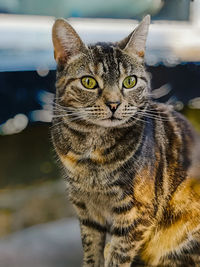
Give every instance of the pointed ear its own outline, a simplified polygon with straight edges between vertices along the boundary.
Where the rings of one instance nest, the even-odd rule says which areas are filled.
[[[86,48],[84,44],[77,33],[67,21],[63,19],[57,19],[54,24],[53,26],[52,33],[52,37],[54,48],[54,57],[57,63],[61,63],[62,64],[67,62],[71,57],[76,55],[86,50]]]
[[[137,54],[139,57],[143,58],[145,54],[146,41],[149,27],[150,23],[150,15],[148,15],[144,17],[144,18],[134,31],[127,37],[121,41],[116,44],[120,47],[120,48],[126,52],[131,55],[133,54]]]

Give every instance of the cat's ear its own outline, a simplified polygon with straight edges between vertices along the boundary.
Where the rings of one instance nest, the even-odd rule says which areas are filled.
[[[52,33],[52,37],[54,48],[54,56],[57,63],[61,63],[61,64],[65,63],[72,57],[86,50],[86,48],[84,44],[77,33],[67,21],[63,19],[57,19],[54,24],[53,26]]]
[[[116,44],[120,47],[120,48],[126,52],[131,55],[133,54],[137,54],[139,57],[143,58],[145,54],[146,41],[149,27],[150,23],[150,15],[147,15],[130,35],[121,41]]]

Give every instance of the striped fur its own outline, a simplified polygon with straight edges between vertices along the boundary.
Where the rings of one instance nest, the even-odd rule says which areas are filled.
[[[70,199],[74,206],[80,221],[81,233],[84,253],[83,266],[106,267],[127,266],[139,266],[139,262],[148,266],[199,266],[198,245],[200,241],[200,181],[198,176],[200,167],[200,157],[196,152],[199,146],[199,139],[186,119],[167,105],[156,103],[151,100],[149,86],[149,77],[144,66],[143,54],[149,21],[147,16],[131,35],[119,43],[113,44],[100,43],[89,47],[85,46],[77,34],[65,20],[57,20],[54,25],[53,32],[53,39],[58,67],[56,84],[57,88],[52,131],[52,140],[59,158],[63,166]],[[98,83],[98,87],[92,90],[84,89],[79,80],[84,76],[93,76]],[[132,89],[122,89],[122,80],[129,75],[136,75],[138,84]],[[112,112],[106,104],[107,101],[115,102],[119,100],[120,104],[115,113],[116,119],[111,119]],[[106,233],[111,235],[110,243],[106,245]]]

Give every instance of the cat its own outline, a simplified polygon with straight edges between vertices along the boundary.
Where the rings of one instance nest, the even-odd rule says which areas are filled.
[[[57,19],[53,25],[52,36],[54,47],[54,54],[57,65],[56,95],[53,118],[52,135],[53,144],[63,167],[70,199],[79,217],[84,255],[83,260],[83,266],[127,267],[142,264],[150,266],[200,266],[199,256],[193,252],[196,248],[198,252],[200,237],[200,145],[199,138],[188,121],[168,105],[156,102],[151,99],[150,78],[145,68],[145,49],[147,36],[151,17],[147,15],[131,34],[121,41],[114,43],[99,43],[87,46],[68,22],[63,19]],[[109,232],[111,241],[106,245],[106,236]]]

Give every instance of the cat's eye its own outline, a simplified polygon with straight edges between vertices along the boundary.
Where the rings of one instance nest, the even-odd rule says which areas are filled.
[[[137,80],[136,76],[132,75],[134,76],[129,76],[124,79],[123,83],[123,87],[127,88],[125,89],[130,89],[134,87],[136,85],[137,81]]]
[[[89,89],[93,89],[97,88],[98,83],[97,82],[95,79],[89,76],[85,76],[87,77],[83,77],[81,80],[82,85],[86,88]]]

